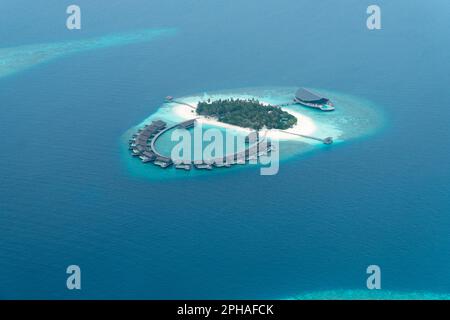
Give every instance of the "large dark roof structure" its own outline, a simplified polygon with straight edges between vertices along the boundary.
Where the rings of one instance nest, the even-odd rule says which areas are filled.
[[[299,88],[296,93],[296,97],[297,99],[305,102],[314,103],[326,103],[330,100],[329,99],[322,97],[304,88]]]

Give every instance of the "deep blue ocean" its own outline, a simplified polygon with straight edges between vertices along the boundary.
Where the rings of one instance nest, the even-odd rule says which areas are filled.
[[[0,5],[0,48],[67,41],[150,28],[176,28],[177,34],[148,42],[94,50],[65,56],[0,79],[0,298],[123,298],[127,299],[218,298],[283,298],[326,290],[366,290],[366,266],[373,264],[381,266],[383,290],[402,292],[419,291],[448,294],[450,290],[450,148],[449,142],[450,96],[450,1],[280,0],[208,1],[192,0],[76,0],[82,11],[82,30],[66,30],[66,7],[74,1],[48,0],[3,0]],[[257,168],[189,179],[151,181],[130,175],[121,157],[121,135],[156,110],[166,95],[182,96],[205,91],[239,88],[252,86],[305,86],[339,91],[373,101],[387,119],[384,128],[372,136],[333,149],[322,150],[282,163],[278,176],[260,176]],[[366,7],[375,1],[382,9],[382,30],[370,31],[366,28]],[[66,290],[66,266],[78,264],[82,271],[82,291]]]

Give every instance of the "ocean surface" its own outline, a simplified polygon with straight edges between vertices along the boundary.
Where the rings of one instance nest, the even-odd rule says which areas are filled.
[[[366,288],[366,266],[376,263],[382,270],[382,290],[373,294],[373,298],[421,297],[446,299],[450,293],[450,148],[449,144],[450,60],[450,2],[442,0],[414,2],[377,0],[382,10],[382,31],[369,31],[366,27],[366,9],[373,1],[246,0],[242,1],[76,0],[82,11],[82,30],[69,32],[65,26],[67,3],[56,0],[4,0],[0,5],[0,128],[0,298],[76,299],[81,298],[163,299],[238,298],[371,298]],[[123,137],[126,132],[157,111],[165,97],[239,88],[275,86],[286,87],[305,86],[349,95],[371,103],[384,118],[384,124],[376,133],[333,148],[322,148],[282,162],[278,175],[260,177],[258,167],[184,179],[149,179],[131,169],[123,155]],[[82,269],[82,291],[69,291],[66,287],[66,268],[73,263]]]

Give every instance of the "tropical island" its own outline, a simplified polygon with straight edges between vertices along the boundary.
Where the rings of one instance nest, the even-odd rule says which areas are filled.
[[[289,113],[276,106],[264,104],[256,99],[251,99],[247,100],[243,99],[221,99],[214,101],[202,101],[198,103],[196,110],[197,114],[199,115],[216,118],[219,122],[221,122],[245,128],[250,128],[256,130],[260,130],[264,128],[269,129],[278,129],[285,130],[291,128],[297,124],[297,118]]]
[[[206,170],[256,162],[265,165],[258,159],[274,159],[279,156],[281,149],[286,158],[295,153],[307,152],[320,145],[332,145],[335,137],[341,142],[367,134],[375,130],[382,120],[379,114],[369,106],[366,107],[367,101],[334,93],[332,98],[339,103],[339,112],[319,113],[316,109],[320,111],[331,111],[331,100],[307,90],[293,87],[278,88],[247,88],[238,90],[199,94],[185,97],[166,96],[164,105],[142,123],[128,131],[125,136],[128,141],[128,148],[133,158],[138,158],[143,163],[151,163],[162,168],[174,167],[177,169],[190,171],[192,168]],[[198,150],[209,150],[204,154],[187,154],[186,158],[172,153],[174,146],[167,141],[168,135],[180,128],[184,134],[192,128],[196,128],[192,134],[198,133],[201,142],[188,138],[187,142],[201,143]],[[222,129],[224,133],[238,137],[235,142],[243,142],[240,146],[230,148],[223,142],[223,154],[211,153],[211,145],[217,141],[216,136],[212,141],[204,135],[210,127]],[[202,126],[206,128],[204,133]],[[203,143],[207,144],[205,149]]]

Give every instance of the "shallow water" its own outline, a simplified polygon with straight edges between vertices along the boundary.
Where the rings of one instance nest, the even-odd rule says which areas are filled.
[[[154,40],[160,37],[166,37],[176,34],[176,29],[150,29],[127,33],[112,34],[95,38],[54,43],[27,45],[16,47],[0,49],[0,77],[7,76],[22,71],[35,65],[51,61],[51,60],[77,53],[98,49],[119,46],[136,43],[147,42]]]

